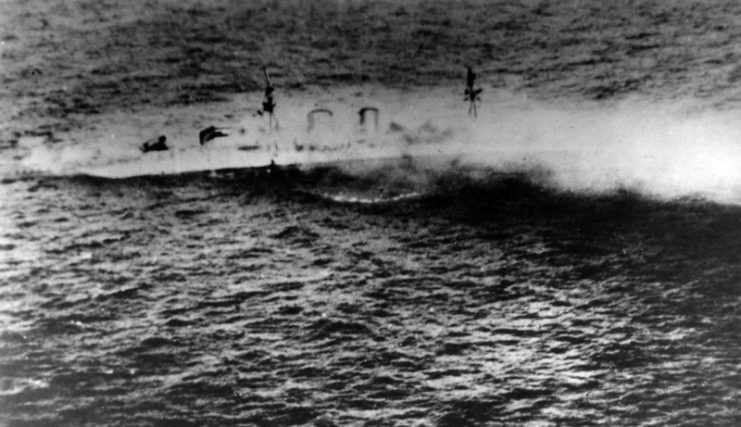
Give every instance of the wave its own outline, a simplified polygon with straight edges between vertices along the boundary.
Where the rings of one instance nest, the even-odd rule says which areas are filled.
[[[49,383],[43,380],[31,378],[14,378],[7,377],[3,378],[0,378],[0,397],[17,395],[29,391],[27,390],[44,389],[49,388]]]

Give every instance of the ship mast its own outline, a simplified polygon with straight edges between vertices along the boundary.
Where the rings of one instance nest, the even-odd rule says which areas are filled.
[[[468,114],[469,113],[470,116],[473,112],[474,117],[477,117],[477,113],[476,104],[483,89],[481,88],[476,89],[475,86],[476,75],[473,71],[471,67],[468,67],[466,80],[467,80],[465,92],[465,100],[470,102]]]
[[[265,66],[263,66],[263,70],[265,79],[265,91],[264,89],[265,98],[262,104],[262,112],[268,114],[269,118],[269,128],[272,132],[272,130],[278,130],[279,126],[277,121],[274,117],[276,103],[273,96],[274,88],[271,82],[269,75]],[[272,124],[275,119],[275,125]]]

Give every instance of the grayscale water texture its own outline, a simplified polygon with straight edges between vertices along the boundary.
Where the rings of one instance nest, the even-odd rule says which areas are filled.
[[[475,64],[485,90],[482,109],[515,108],[524,111],[495,134],[514,137],[563,110],[553,134],[541,129],[525,138],[531,154],[550,148],[552,140],[609,141],[616,154],[625,142],[606,131],[610,117],[650,103],[642,119],[656,127],[622,126],[645,147],[660,139],[655,152],[678,164],[682,148],[695,148],[687,178],[693,192],[714,186],[735,169],[712,167],[735,157],[735,127],[713,128],[738,110],[741,6],[733,1],[469,1],[389,2],[362,1],[150,2],[9,0],[0,3],[2,179],[0,183],[0,424],[10,426],[680,426],[741,425],[741,198],[707,198],[652,186],[639,167],[620,169],[610,185],[576,185],[587,171],[599,177],[611,158],[574,176],[549,174],[558,161],[527,169],[457,165],[422,173],[414,163],[382,164],[360,174],[338,168],[234,170],[118,180],[17,172],[28,158],[60,147],[116,153],[160,132],[154,121],[179,135],[195,135],[202,126],[248,113],[244,103],[230,103],[231,96],[260,98],[262,63],[270,66],[282,101],[341,91],[393,90],[403,94],[403,104],[451,88],[452,103],[461,102],[465,65]],[[685,105],[686,116],[662,116],[657,106]],[[695,121],[702,132],[676,132],[680,123]]]

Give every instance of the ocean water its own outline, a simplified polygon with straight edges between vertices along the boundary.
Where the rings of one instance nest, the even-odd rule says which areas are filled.
[[[1,2],[0,51],[4,82],[0,95],[0,237],[0,425],[15,426],[645,426],[741,425],[741,155],[735,42],[740,11],[736,2],[568,1],[415,2],[327,1],[316,7],[297,2],[151,2],[134,11],[129,3],[68,1]],[[86,168],[135,159],[142,140],[164,133],[176,150],[200,150],[196,132],[209,124],[228,125],[237,144],[254,136],[261,61],[268,63],[277,82],[280,119],[301,139],[306,109],[331,106],[339,123],[321,143],[344,144],[353,137],[356,108],[369,103],[381,107],[383,130],[393,121],[409,130],[411,137],[393,142],[447,153],[435,162],[407,159],[330,166],[211,170],[175,175],[103,179],[82,175]],[[485,93],[476,120],[467,116],[459,77],[467,61],[476,64]],[[257,71],[244,79],[245,63]]]
[[[338,203],[315,195],[317,189],[353,185],[367,193],[367,184],[332,170],[308,172],[229,172],[111,181],[82,178],[34,178],[3,181],[2,304],[2,412],[7,425],[463,425],[732,425],[739,422],[739,241],[740,209],[693,200],[658,202],[627,192],[602,196],[568,195],[533,183],[527,176],[494,174],[475,180],[455,174],[439,176],[429,194],[413,200],[371,204]]]

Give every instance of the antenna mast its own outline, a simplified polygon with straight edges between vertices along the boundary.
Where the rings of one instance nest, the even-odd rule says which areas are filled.
[[[474,86],[477,75],[473,71],[471,67],[468,67],[467,74],[467,82],[465,92],[465,100],[470,102],[469,111],[468,110],[469,116],[472,112],[475,118],[477,114],[476,104],[483,89],[481,88],[476,89]]]
[[[268,114],[269,118],[269,128],[272,132],[273,129],[278,130],[279,126],[278,125],[277,119],[275,119],[275,126],[273,126],[273,122],[276,103],[273,96],[274,88],[270,80],[269,75],[265,66],[263,66],[263,70],[265,78],[265,98],[262,104],[263,112]]]

